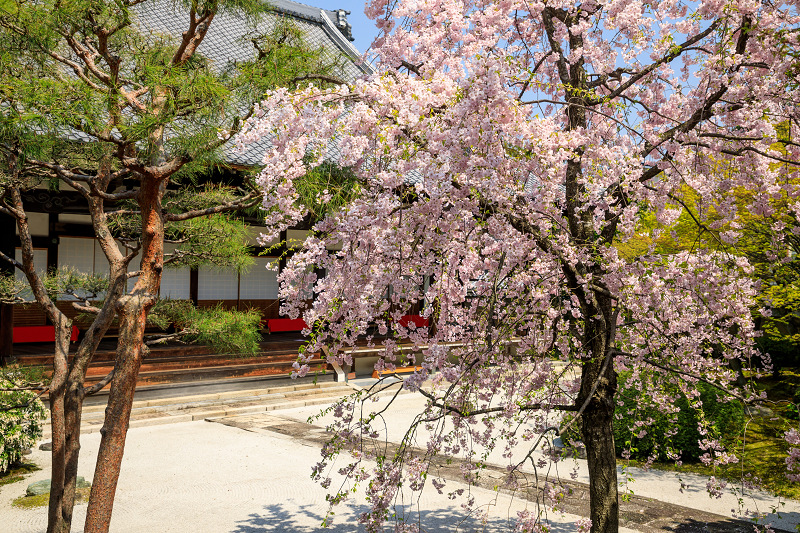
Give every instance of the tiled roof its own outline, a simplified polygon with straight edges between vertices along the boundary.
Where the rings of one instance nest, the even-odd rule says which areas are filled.
[[[350,60],[345,62],[344,69],[339,75],[349,82],[368,71],[357,64],[359,54],[335,26],[336,13],[287,0],[271,0],[270,5],[276,13],[261,18],[258,24],[249,23],[245,17],[232,13],[221,12],[216,15],[198,51],[218,65],[221,70],[234,61],[247,61],[254,57],[255,51],[249,40],[253,35],[263,35],[272,30],[275,24],[275,17],[279,14],[294,18],[296,26],[303,31],[306,40],[311,47],[322,47],[332,56],[344,55]],[[170,0],[156,0],[136,5],[137,21],[143,31],[155,34],[179,36],[185,29],[188,18],[188,12],[181,4]]]
[[[343,70],[334,74],[348,82],[364,74],[371,73],[371,66],[360,62],[358,52],[335,25],[337,13],[288,0],[269,0],[273,13],[261,18],[258,24],[253,24],[244,17],[229,13],[217,14],[198,50],[222,72],[234,62],[248,61],[254,57],[255,51],[250,41],[251,36],[268,34],[274,27],[277,16],[289,16],[293,18],[296,26],[303,31],[306,42],[313,48],[322,47],[333,59],[344,57],[345,61],[340,61]],[[189,13],[181,4],[171,0],[154,0],[136,5],[136,22],[142,32],[158,36],[166,35],[179,36],[185,29]],[[252,167],[261,165],[264,155],[270,146],[269,137],[251,145],[243,152],[230,148],[225,150],[224,157],[229,164]],[[80,142],[93,142],[95,138],[76,130],[70,130],[64,136]],[[337,152],[336,143],[331,143],[329,151]],[[243,108],[249,107],[249,103],[244,103]]]

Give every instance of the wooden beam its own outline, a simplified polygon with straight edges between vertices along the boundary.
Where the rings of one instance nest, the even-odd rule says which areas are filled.
[[[6,366],[10,361],[13,356],[13,338],[14,308],[14,304],[0,304],[0,366]],[[0,213],[0,250],[6,255],[12,258],[15,257],[16,242],[19,240],[16,234],[16,222],[14,218],[8,215]],[[0,260],[0,275],[15,275],[15,267],[11,264],[5,261]]]
[[[32,244],[34,249],[47,249],[49,242],[49,238],[46,236],[31,236]],[[9,238],[13,244],[14,248],[18,248],[22,245],[19,238],[16,234]]]
[[[88,224],[57,222],[54,225],[54,229],[56,236],[66,237],[70,236],[75,237],[88,237],[95,238],[94,228],[89,224]]]
[[[84,197],[76,191],[57,191],[46,189],[32,189],[22,193],[22,198],[27,212],[62,213],[75,213],[84,214],[88,213],[88,205]]]

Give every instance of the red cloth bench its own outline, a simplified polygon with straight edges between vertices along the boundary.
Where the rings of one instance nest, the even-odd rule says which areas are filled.
[[[21,326],[13,328],[13,343],[53,342],[55,342],[55,327],[51,325],[49,326]],[[79,331],[76,326],[72,326],[70,341],[77,341]]]
[[[429,319],[423,317],[419,315],[405,315],[400,318],[398,323],[402,326],[407,328],[411,322],[417,327],[415,328],[420,328],[429,326]]]
[[[305,322],[302,318],[296,319],[267,319],[267,328],[270,333],[283,332],[291,332],[300,331],[306,328],[307,326]]]

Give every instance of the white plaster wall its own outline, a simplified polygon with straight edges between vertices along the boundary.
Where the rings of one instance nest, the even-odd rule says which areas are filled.
[[[34,249],[34,265],[40,276],[46,272],[47,266],[47,249]],[[27,288],[20,296],[27,301],[33,301],[33,293]],[[16,269],[15,274],[16,278],[19,280],[27,283],[25,275],[18,269]],[[21,249],[17,248],[15,251],[15,259],[20,262],[22,262],[22,256]]]
[[[291,230],[287,230],[287,248],[299,247],[302,243],[307,237],[310,231],[304,230]]]
[[[278,260],[276,258],[256,257],[255,262],[248,270],[241,273],[240,290],[242,299],[278,299],[278,294],[277,270],[268,269],[267,265]]]
[[[206,267],[200,267],[198,271],[198,300],[229,300],[237,298],[238,278],[236,270],[223,270]]]
[[[249,232],[248,244],[254,246],[261,246],[260,237],[266,228],[262,226],[257,226],[249,226],[248,230]],[[264,246],[271,246],[275,244],[280,240],[277,237],[264,244]]]
[[[163,271],[160,290],[161,298],[183,299],[190,300],[190,271],[189,267],[175,268],[166,267]],[[176,247],[176,244],[166,243],[164,247],[165,256],[173,252]]]
[[[47,213],[42,213],[33,212],[27,213],[29,230],[31,235],[38,236],[47,236],[49,232],[49,217]],[[15,234],[19,234],[18,228],[15,223]]]
[[[86,238],[61,237],[58,252],[58,267],[71,267],[81,272],[92,274],[95,273],[95,239]],[[101,262],[106,263],[106,272],[107,270],[107,263],[101,251],[100,253],[103,258]]]
[[[91,216],[87,214],[61,214],[57,217],[59,222],[81,224],[87,225],[91,225]]]

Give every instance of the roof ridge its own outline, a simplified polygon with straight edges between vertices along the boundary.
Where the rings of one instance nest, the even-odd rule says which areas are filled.
[[[292,0],[269,0],[269,7],[277,11],[299,17],[319,23],[323,22],[320,12],[323,8],[313,6]],[[308,12],[301,11],[291,8],[295,6],[301,8],[305,8]]]

